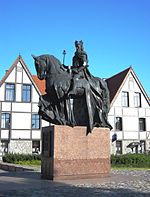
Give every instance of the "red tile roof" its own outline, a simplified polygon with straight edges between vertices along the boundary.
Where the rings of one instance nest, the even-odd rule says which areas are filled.
[[[36,75],[32,75],[32,77],[37,86],[40,91],[42,95],[46,94],[45,89],[45,80],[39,80],[37,76]]]

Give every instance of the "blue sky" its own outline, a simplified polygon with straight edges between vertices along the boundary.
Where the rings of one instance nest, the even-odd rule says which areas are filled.
[[[131,65],[145,89],[148,95],[150,96],[150,27],[150,0],[73,0],[23,0],[0,0],[0,80],[6,72],[20,53],[30,70],[34,75],[35,73],[34,63],[31,54],[39,55],[44,54],[52,54],[62,61],[62,53],[64,49],[67,51],[65,62],[66,65],[71,65],[73,56],[75,51],[74,44],[74,40],[83,40],[85,51],[87,52],[89,59],[90,70],[93,75],[103,78],[107,78],[127,68]]]

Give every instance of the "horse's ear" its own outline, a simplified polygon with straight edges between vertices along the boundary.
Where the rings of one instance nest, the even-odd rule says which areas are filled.
[[[31,55],[35,61],[37,58],[35,55],[31,54]]]

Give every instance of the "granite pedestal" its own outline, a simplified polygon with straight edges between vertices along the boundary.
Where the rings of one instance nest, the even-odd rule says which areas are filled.
[[[110,130],[106,128],[94,128],[92,132],[86,135],[86,127],[80,126],[73,127],[56,125],[55,126],[43,127],[42,130],[42,158],[41,173],[41,177],[44,179],[58,180],[65,179],[73,179],[90,178],[107,177],[110,173]]]

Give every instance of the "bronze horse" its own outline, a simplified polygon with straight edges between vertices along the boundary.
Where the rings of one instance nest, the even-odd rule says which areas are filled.
[[[46,83],[46,92],[47,94],[40,97],[39,106],[39,113],[42,117],[44,119],[54,124],[59,124],[63,125],[76,126],[82,125],[83,126],[87,126],[87,131],[90,132],[92,131],[93,127],[105,127],[112,128],[107,120],[107,116],[109,111],[109,93],[106,82],[99,78],[92,76],[86,66],[82,71],[84,76],[74,81],[74,90],[72,93],[72,85],[73,75],[67,71],[67,70],[61,63],[57,58],[52,55],[44,55],[36,56],[32,55],[35,61],[35,66],[38,78],[41,80],[45,79]]]

